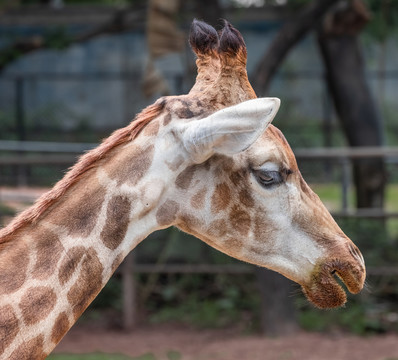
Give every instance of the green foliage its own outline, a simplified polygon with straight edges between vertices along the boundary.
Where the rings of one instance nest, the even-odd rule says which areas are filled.
[[[0,216],[11,216],[15,215],[15,210],[14,210],[8,206],[0,202]]]
[[[250,331],[258,325],[255,319],[259,306],[259,297],[253,275],[241,275],[237,276],[192,274],[190,275],[170,276],[166,279],[161,279],[160,283],[146,303],[150,321],[155,323],[166,322],[177,322],[192,325],[199,328],[218,328],[240,323],[244,331]]]
[[[24,54],[19,50],[14,48],[10,48],[3,50],[0,53],[0,68],[2,68],[6,66],[7,64],[11,63],[19,58],[19,57]]]
[[[131,5],[144,5],[146,4],[148,0],[64,0],[65,5],[71,4],[84,5],[88,4],[89,5],[112,5],[116,6]],[[21,0],[22,5],[42,4],[42,0]]]
[[[102,290],[100,294],[93,302],[91,306],[97,309],[112,308],[117,310],[121,310],[122,306],[122,298],[121,300],[122,286],[121,281],[115,277],[112,277],[105,286]]]
[[[72,39],[64,26],[57,26],[57,27],[49,29],[46,34],[44,40],[44,47],[48,48],[57,49],[63,49],[68,47],[71,43]]]
[[[367,5],[370,10],[372,14],[372,18],[365,30],[366,34],[370,35],[374,39],[380,42],[385,41],[388,36],[392,36],[396,33],[398,24],[398,2],[389,0],[364,0],[365,4]]]
[[[0,202],[0,226],[1,228],[4,224],[4,217],[11,217],[15,215],[16,213],[16,211],[8,206]]]
[[[337,329],[347,331],[358,335],[362,335],[374,333],[379,333],[384,331],[381,322],[377,319],[373,319],[367,315],[367,310],[370,305],[363,301],[350,297],[348,304],[343,308],[330,310],[326,311],[317,309],[308,304],[307,300],[302,297],[298,299],[299,315],[299,322],[302,328],[308,331],[313,331],[324,332]]]

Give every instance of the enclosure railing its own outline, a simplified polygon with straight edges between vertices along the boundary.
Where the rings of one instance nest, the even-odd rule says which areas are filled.
[[[364,209],[348,210],[348,199],[349,189],[351,185],[351,171],[352,161],[358,159],[383,158],[386,163],[394,164],[398,164],[398,147],[342,147],[340,148],[298,148],[294,150],[298,162],[307,161],[327,161],[339,164],[341,170],[342,209],[333,212],[333,216],[346,217],[391,218],[392,217],[398,217],[398,212],[387,212],[382,209]],[[65,166],[73,164],[76,160],[78,155],[91,149],[99,145],[94,143],[71,143],[49,142],[27,141],[16,141],[0,140],[0,162],[0,166],[12,165],[23,166],[46,165],[60,165]],[[1,155],[3,151],[7,155]]]
[[[342,209],[332,214],[336,216],[347,217],[378,218],[398,218],[398,212],[386,212],[382,209],[363,209],[352,211],[348,211],[348,192],[351,182],[351,166],[353,161],[357,159],[383,158],[386,163],[398,164],[398,147],[359,147],[357,148],[317,148],[295,149],[294,152],[298,161],[331,161],[338,164],[342,167],[341,177],[342,199]],[[10,141],[0,140],[0,167],[12,165],[25,166],[44,165],[61,165],[66,167],[74,163],[78,155],[93,148],[98,144],[90,143],[67,143],[20,141]],[[135,290],[133,273],[195,273],[220,274],[224,273],[233,274],[246,274],[254,271],[254,266],[243,264],[230,264],[226,265],[200,264],[191,265],[187,264],[135,264],[133,253],[126,258],[123,266],[118,270],[118,274],[122,276],[123,286],[123,314],[124,328],[131,329],[135,320]],[[398,267],[385,266],[383,267],[368,267],[366,272],[370,275],[381,276],[398,276]]]

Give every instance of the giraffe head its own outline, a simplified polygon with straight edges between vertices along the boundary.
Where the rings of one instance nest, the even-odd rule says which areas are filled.
[[[198,74],[196,83],[188,95],[163,99],[169,117],[167,124],[162,130],[169,143],[173,143],[171,153],[164,151],[161,156],[171,159],[175,153],[180,154],[177,162],[167,162],[175,171],[174,185],[169,183],[156,214],[160,227],[173,225],[196,236],[215,248],[233,257],[274,270],[300,284],[308,299],[318,307],[329,308],[340,306],[346,302],[345,290],[336,282],[336,275],[343,281],[350,292],[357,293],[362,289],[365,278],[365,269],[363,257],[357,248],[338,226],[318,197],[305,182],[299,170],[293,153],[282,133],[270,124],[277,112],[281,101],[275,98],[257,98],[249,83],[246,72],[246,49],[241,34],[227,22],[219,34],[211,27],[204,23],[195,21],[192,26],[190,39],[191,45],[197,56]]]

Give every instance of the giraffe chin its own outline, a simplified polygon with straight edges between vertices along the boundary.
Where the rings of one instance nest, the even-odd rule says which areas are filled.
[[[337,282],[336,275],[344,284],[350,293],[357,294],[362,290],[364,284],[365,278],[364,272],[346,261],[346,263],[336,260],[324,263],[317,268],[319,269],[312,274],[312,281],[308,284],[302,286],[303,291],[309,301],[319,308],[324,309],[329,309],[343,306],[347,300],[347,296],[345,291],[341,285]]]

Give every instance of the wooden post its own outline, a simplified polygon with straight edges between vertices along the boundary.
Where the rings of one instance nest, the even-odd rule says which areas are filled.
[[[16,90],[15,96],[16,100],[15,107],[16,129],[19,142],[20,141],[26,141],[26,134],[24,100],[24,80],[21,76],[15,79],[15,92]],[[17,168],[17,182],[19,186],[27,186],[27,178],[28,170],[27,166],[19,165]],[[26,156],[22,153],[20,153],[19,156]]]
[[[130,253],[125,259],[123,263],[122,271],[123,293],[123,309],[122,313],[123,319],[122,321],[124,330],[127,331],[132,331],[137,322],[136,315],[136,291],[134,275],[133,273],[134,269],[134,253]]]
[[[256,268],[256,274],[261,297],[261,329],[264,334],[268,336],[277,336],[291,334],[298,330],[298,326],[296,316],[296,312],[294,304],[295,299],[292,295],[294,292],[294,288],[292,285],[292,281],[273,271],[263,268]]]
[[[344,158],[341,162],[342,166],[342,179],[341,177],[342,185],[342,208],[343,212],[347,212],[349,205],[349,190],[351,182],[350,178],[351,170],[350,165],[351,165],[349,160]]]

